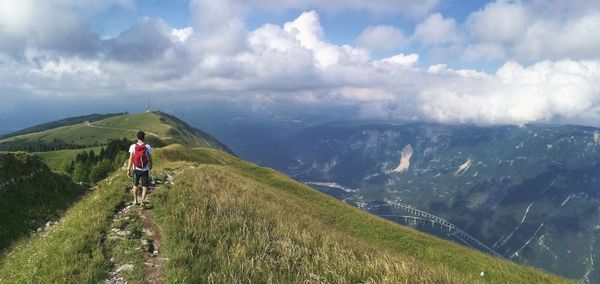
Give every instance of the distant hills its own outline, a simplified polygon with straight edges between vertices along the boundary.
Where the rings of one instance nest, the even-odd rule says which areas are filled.
[[[115,116],[121,115],[125,115],[127,113],[109,113],[107,114],[95,114],[73,117],[63,119],[51,122],[41,124],[30,127],[14,132],[0,135],[0,139],[3,139],[30,133],[39,132],[59,127],[64,126],[72,125],[82,123],[87,121],[92,122]]]

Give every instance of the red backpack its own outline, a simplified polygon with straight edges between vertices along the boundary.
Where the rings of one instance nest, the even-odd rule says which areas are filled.
[[[133,159],[134,166],[137,168],[142,169],[148,164],[147,149],[146,144],[135,144],[135,151]]]

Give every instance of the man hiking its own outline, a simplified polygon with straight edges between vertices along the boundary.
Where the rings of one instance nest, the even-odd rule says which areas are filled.
[[[152,169],[151,148],[149,145],[144,142],[145,134],[142,130],[137,133],[137,143],[131,145],[129,149],[130,156],[127,165],[127,173],[129,177],[132,177],[133,185],[132,192],[134,205],[140,204],[143,206],[144,204],[149,184],[149,170]],[[138,200],[137,191],[140,181],[141,180],[142,189],[141,200]],[[134,168],[132,173],[132,163]]]

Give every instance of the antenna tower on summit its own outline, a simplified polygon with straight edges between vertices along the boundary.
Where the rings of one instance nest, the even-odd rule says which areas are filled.
[[[151,105],[150,100],[147,100],[147,102],[145,108],[145,112],[151,112]]]

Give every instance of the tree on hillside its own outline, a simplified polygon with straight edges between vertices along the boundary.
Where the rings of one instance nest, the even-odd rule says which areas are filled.
[[[66,169],[67,173],[71,174],[73,180],[83,182],[95,182],[104,179],[111,172],[120,167],[122,162],[127,158],[127,151],[131,142],[124,138],[120,140],[110,140],[105,147],[102,147],[98,155],[92,150],[80,152]]]

